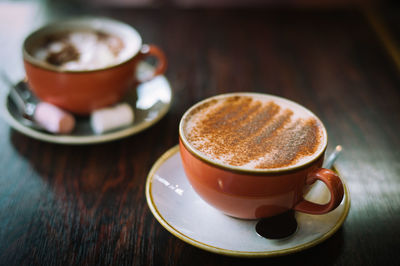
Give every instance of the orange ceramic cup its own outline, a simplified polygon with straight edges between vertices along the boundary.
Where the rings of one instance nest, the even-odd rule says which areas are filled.
[[[124,23],[107,18],[89,17],[85,17],[57,22],[47,25],[32,33],[25,40],[23,46],[23,56],[26,73],[30,87],[36,96],[43,101],[48,102],[73,113],[81,115],[87,115],[92,111],[118,102],[135,82],[141,82],[135,77],[138,63],[146,57],[151,56],[155,57],[158,63],[151,77],[145,78],[148,80],[165,72],[167,64],[166,58],[163,52],[157,47],[153,45],[143,45],[142,40],[138,32],[130,26]],[[33,56],[33,50],[37,48],[49,34],[66,31],[81,30],[96,30],[115,35],[121,38],[126,48],[124,58],[114,64],[108,65],[105,67],[86,70],[63,70],[38,59]]]
[[[211,99],[207,99],[191,107],[182,117],[179,128],[180,144],[180,152],[184,170],[190,183],[199,196],[212,206],[230,216],[246,219],[253,219],[270,217],[292,209],[301,212],[312,214],[324,214],[336,208],[342,200],[344,192],[343,185],[339,177],[332,171],[321,167],[323,163],[327,142],[326,130],[323,128],[325,136],[323,149],[312,159],[300,165],[281,169],[242,169],[238,167],[231,167],[208,158],[192,146],[185,136],[183,126],[185,119],[191,111]],[[306,200],[302,197],[308,186],[318,180],[323,181],[331,193],[331,200],[326,204],[318,204]]]

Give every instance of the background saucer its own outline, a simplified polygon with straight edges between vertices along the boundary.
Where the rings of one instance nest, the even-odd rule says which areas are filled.
[[[298,223],[298,230],[290,237],[280,240],[270,240],[259,236],[255,231],[257,221],[236,219],[223,214],[207,204],[196,194],[187,180],[180,159],[179,147],[175,146],[169,150],[155,163],[148,176],[146,186],[146,196],[148,204],[153,214],[163,227],[180,239],[196,247],[215,253],[233,256],[248,257],[263,257],[283,255],[295,252],[309,248],[329,238],[340,228],[348,214],[350,206],[349,192],[345,184],[345,195],[340,205],[332,212],[322,215],[312,215],[301,213],[296,213],[296,219]],[[307,195],[308,199],[321,203],[329,199],[329,191],[317,183],[317,189],[311,189]]]
[[[135,115],[135,119],[133,124],[129,126],[100,134],[95,134],[91,129],[88,117],[77,118],[77,122],[76,127],[71,134],[63,135],[57,135],[33,128],[26,124],[13,103],[8,96],[8,93],[2,93],[1,109],[3,116],[10,126],[22,133],[33,138],[49,142],[65,144],[87,144],[105,142],[115,140],[135,134],[151,126],[161,119],[168,111],[171,103],[172,95],[172,89],[167,79],[163,76],[158,76],[150,81],[140,84],[137,88],[137,98],[133,93],[127,96],[125,101],[132,105]]]

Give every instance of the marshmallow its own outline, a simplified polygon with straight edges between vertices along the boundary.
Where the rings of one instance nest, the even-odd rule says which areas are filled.
[[[90,123],[92,128],[94,132],[98,134],[111,130],[122,127],[127,126],[132,123],[133,123],[134,119],[134,113],[131,106],[127,103],[123,103],[115,106],[96,110],[91,114]]]
[[[75,121],[74,117],[70,114],[51,104],[45,102],[41,102],[37,104],[33,117],[34,121],[44,128],[46,130],[53,133],[59,133],[63,134],[70,133],[74,129],[75,125]]]

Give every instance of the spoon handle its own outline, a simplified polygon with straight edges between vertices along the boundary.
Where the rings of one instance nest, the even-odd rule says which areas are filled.
[[[325,161],[323,167],[329,169],[331,169],[335,161],[336,161],[342,150],[342,146],[341,145],[337,145],[335,149],[329,156]]]

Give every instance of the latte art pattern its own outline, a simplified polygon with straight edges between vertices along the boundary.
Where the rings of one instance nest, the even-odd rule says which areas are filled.
[[[285,102],[268,99],[257,98],[246,96],[233,96],[221,99],[214,99],[193,109],[186,119],[184,126],[186,138],[193,147],[211,159],[221,163],[251,169],[271,169],[292,166],[308,160],[322,147],[322,125],[318,119],[298,107],[294,110],[292,106],[285,106]]]

